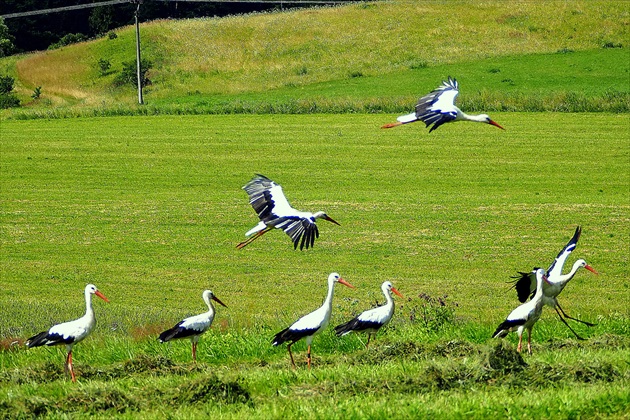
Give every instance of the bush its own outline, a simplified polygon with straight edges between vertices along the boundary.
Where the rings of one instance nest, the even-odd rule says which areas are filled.
[[[86,36],[80,33],[75,34],[67,34],[62,37],[57,43],[54,43],[49,46],[49,49],[55,49],[72,44],[88,40]]]
[[[14,86],[15,81],[12,77],[7,75],[8,76],[0,76],[0,109],[5,109],[15,107],[19,107],[20,103],[19,99],[12,93]]]
[[[15,81],[13,77],[6,75],[8,76],[0,76],[0,93],[1,95],[10,94],[12,91],[14,87],[14,83]]]
[[[123,68],[120,74],[116,78],[114,82],[115,85],[118,86],[128,85],[137,86],[137,78],[136,61],[131,61],[129,62],[123,62],[122,64]],[[142,87],[144,87],[151,84],[151,82],[146,76],[147,72],[152,68],[152,64],[150,61],[143,58],[141,61],[141,81]]]
[[[111,67],[111,62],[108,60],[102,58],[98,60],[98,67],[100,75],[103,76],[107,74]]]
[[[452,303],[447,302],[447,295],[439,297],[432,297],[425,293],[421,293],[418,297],[420,298],[420,303],[416,304],[415,302],[408,306],[410,311],[409,318],[411,322],[421,324],[428,332],[438,332],[446,325],[454,323],[454,319],[455,307],[458,307],[457,303]]]
[[[32,95],[31,96],[34,100],[38,100],[40,98],[41,94],[41,90],[42,86],[37,86],[34,90]]]
[[[19,107],[20,105],[20,100],[13,94],[0,94],[0,109],[6,109],[10,108]]]

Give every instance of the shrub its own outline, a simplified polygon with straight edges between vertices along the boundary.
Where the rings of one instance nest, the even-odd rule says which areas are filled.
[[[20,100],[13,94],[0,94],[0,109],[6,109],[10,108],[19,107],[20,105]]]
[[[14,83],[15,81],[13,77],[6,75],[8,76],[0,76],[0,94],[4,95],[5,94],[10,94],[12,91],[14,87]]]
[[[20,103],[19,99],[12,93],[14,86],[15,81],[13,77],[6,75],[8,76],[0,76],[0,109],[6,109],[14,107],[19,107]]]
[[[31,96],[34,100],[38,100],[40,98],[41,94],[41,90],[42,86],[37,86],[34,90],[32,95]]]
[[[131,61],[129,62],[123,62],[122,64],[123,68],[120,74],[116,78],[114,82],[115,85],[118,86],[128,85],[137,86],[137,76],[136,61]],[[152,68],[152,63],[148,60],[141,58],[141,83],[143,87],[151,84],[151,82],[146,76],[147,72]]]
[[[107,74],[111,67],[111,62],[108,60],[102,58],[98,60],[98,67],[100,75],[103,76]]]
[[[420,323],[427,331],[436,332],[440,330],[446,325],[454,322],[455,307],[457,307],[457,303],[452,304],[446,301],[447,295],[439,297],[433,297],[423,293],[419,294],[420,304],[412,303],[409,307],[409,318],[411,322]]]
[[[74,34],[67,34],[62,37],[59,41],[50,45],[48,49],[55,49],[72,44],[88,40],[86,36],[80,33]]]

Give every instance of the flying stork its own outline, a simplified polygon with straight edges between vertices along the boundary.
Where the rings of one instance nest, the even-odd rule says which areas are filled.
[[[386,325],[392,318],[394,311],[394,302],[391,295],[391,291],[403,299],[402,294],[394,287],[390,281],[386,281],[381,285],[381,289],[386,299],[386,304],[363,312],[351,320],[334,328],[337,336],[343,336],[354,331],[357,332],[366,331],[368,335],[368,340],[366,346],[368,349],[371,336],[376,334],[380,328]]]
[[[338,273],[331,273],[328,278],[328,291],[327,296],[322,306],[318,309],[300,318],[289,327],[277,333],[272,340],[274,347],[287,342],[289,343],[287,347],[294,369],[296,365],[291,350],[291,346],[300,339],[305,338],[307,346],[307,360],[308,368],[311,369],[311,344],[314,336],[324,330],[328,324],[331,317],[333,293],[335,284],[339,283],[351,288],[355,288],[343,279]]]
[[[223,306],[228,307],[209,290],[205,290],[202,294],[202,298],[208,307],[208,311],[204,313],[186,318],[178,323],[173,327],[163,332],[159,335],[158,340],[162,343],[175,339],[190,338],[192,345],[192,355],[193,361],[196,361],[196,349],[200,336],[209,329],[214,319],[215,311],[211,301],[213,300]]]
[[[250,203],[261,221],[253,228],[246,232],[246,236],[254,235],[248,239],[238,244],[236,248],[241,249],[267,232],[275,228],[283,230],[291,239],[296,250],[299,243],[300,249],[312,247],[319,234],[316,220],[321,218],[337,225],[340,225],[321,210],[315,213],[299,211],[291,207],[284,194],[281,186],[263,175],[258,174],[242,188],[249,194]]]
[[[587,264],[584,259],[579,259],[575,261],[569,273],[563,275],[562,270],[565,263],[572,251],[576,248],[581,232],[581,227],[578,226],[573,236],[566,245],[559,253],[551,265],[546,272],[548,279],[543,285],[543,303],[548,306],[554,308],[560,319],[571,331],[579,340],[585,340],[575,332],[567,322],[565,317],[589,326],[594,326],[594,324],[572,317],[566,314],[559,304],[557,298],[567,284],[575,275],[579,268],[584,268],[597,275],[599,274],[594,268]],[[520,302],[525,302],[529,296],[534,294],[536,285],[535,273],[536,267],[531,273],[519,272],[513,286],[516,290]]]
[[[455,104],[455,100],[459,92],[459,86],[457,81],[449,76],[448,81],[444,81],[440,86],[428,94],[420,98],[415,108],[415,112],[398,117],[396,123],[383,124],[382,128],[390,128],[418,121],[424,122],[427,128],[433,124],[429,132],[431,132],[443,124],[451,122],[464,121],[478,122],[490,124],[502,129],[505,129],[490,118],[487,114],[473,115],[469,115],[460,110]]]
[[[96,295],[108,303],[110,301],[92,284],[87,284],[84,291],[86,306],[86,312],[84,316],[78,319],[53,326],[48,330],[40,333],[29,338],[26,342],[26,347],[31,348],[45,345],[50,346],[66,344],[67,354],[64,370],[67,374],[69,370],[73,382],[76,382],[72,361],[72,350],[74,345],[87,337],[91,332],[95,326],[96,322],[94,312],[92,306],[92,295]]]
[[[522,304],[512,311],[507,317],[497,328],[492,337],[504,337],[510,332],[516,330],[519,337],[517,351],[521,353],[522,347],[522,336],[525,329],[528,331],[528,353],[532,354],[531,345],[531,335],[533,326],[541,316],[543,304],[542,300],[543,292],[543,283],[547,282],[547,278],[543,269],[536,269],[536,276],[537,286],[535,294],[532,300]]]

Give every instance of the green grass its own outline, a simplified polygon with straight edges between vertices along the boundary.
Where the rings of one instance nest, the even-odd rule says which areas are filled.
[[[627,116],[614,114],[498,113],[491,115],[508,130],[467,123],[449,125],[429,134],[421,124],[382,130],[378,127],[396,115],[255,115],[120,117],[17,121],[2,122],[0,312],[0,411],[4,416],[73,415],[175,417],[406,417],[447,415],[451,417],[623,417],[629,406],[628,253],[629,218]],[[488,336],[518,302],[506,282],[515,271],[548,264],[580,224],[584,229],[579,245],[568,263],[583,257],[602,274],[598,277],[581,270],[559,298],[569,314],[598,323],[596,327],[574,326],[588,341],[578,342],[548,309],[534,329],[534,356],[523,355],[524,367],[514,351],[517,336],[511,335],[500,348]],[[336,270],[358,289],[336,288],[333,325],[374,304],[381,281],[391,280],[407,299],[397,299],[396,317],[366,353],[360,336],[337,338],[328,331],[314,340],[315,369],[291,371],[285,349],[270,346],[273,334],[322,301],[327,274]],[[341,226],[320,222],[320,237],[311,251],[293,251],[289,239],[280,232],[270,233],[239,252],[234,247],[257,219],[240,187],[257,171],[281,183],[293,206],[307,210],[325,209]],[[18,343],[57,322],[75,318],[83,312],[82,289],[87,282],[94,282],[112,302],[94,301],[99,326],[90,338],[76,347],[75,361],[80,383],[73,385],[63,377],[63,349],[25,349]],[[190,343],[158,344],[155,338],[161,329],[202,310],[201,291],[210,287],[228,306],[218,308],[214,327],[199,343],[199,366],[190,365]],[[446,322],[437,322],[436,308],[429,308],[428,324],[417,316],[425,306],[421,293],[446,299]],[[304,343],[294,345],[297,360],[304,365]]]

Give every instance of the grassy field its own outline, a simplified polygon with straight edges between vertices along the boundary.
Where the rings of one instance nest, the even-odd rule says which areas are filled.
[[[628,9],[624,2],[584,1],[567,2],[387,2],[213,19],[143,23],[143,53],[154,63],[143,106],[136,106],[133,87],[114,88],[112,82],[124,61],[133,60],[133,29],[122,28],[115,39],[101,39],[52,51],[0,59],[0,73],[13,75],[25,108],[0,112],[0,417],[233,418],[627,418],[630,407],[629,249],[630,225]],[[508,282],[515,271],[548,266],[579,224],[584,232],[567,265],[581,257],[600,272],[599,277],[581,269],[559,298],[568,314],[596,323],[595,327],[573,325],[587,340],[579,342],[548,308],[533,331],[533,356],[516,353],[517,336],[491,340],[492,331],[519,302]],[[336,288],[332,327],[382,300],[379,284],[390,279],[406,298],[396,298],[396,317],[365,351],[365,336],[335,337],[329,328],[313,342],[314,369],[306,370],[304,342],[293,347],[300,368],[292,370],[285,348],[271,347],[272,335],[323,302],[328,274],[336,270],[357,289]],[[324,210],[342,225],[320,222],[320,236],[312,250],[295,252],[286,234],[271,232],[241,251],[234,248],[258,221],[241,186],[259,172],[281,184],[294,207],[311,211]],[[450,74],[461,83],[460,105],[467,111],[487,111],[506,131],[479,124],[450,124],[430,134],[421,124],[380,130]],[[94,302],[98,324],[92,335],[74,349],[78,383],[72,384],[63,373],[63,348],[24,349],[24,339],[54,324],[79,317],[84,310],[82,290],[91,281],[111,300]],[[190,342],[157,343],[157,334],[184,317],[204,311],[201,292],[209,287],[229,308],[218,307],[213,328],[200,340],[197,364],[191,363]],[[99,76],[96,63],[102,58],[112,61],[112,72]],[[42,85],[41,100],[28,99],[34,87]]]
[[[381,130],[396,115],[283,115],[116,117],[3,122],[0,305],[0,409],[5,416],[84,414],[101,416],[338,417],[406,417],[448,415],[454,417],[624,417],[629,405],[628,252],[629,219],[627,114],[492,113],[507,130],[461,122],[430,134],[420,125]],[[569,314],[598,323],[596,327],[574,326],[588,341],[579,343],[548,309],[534,331],[534,355],[521,358],[514,352],[515,335],[500,345],[489,337],[496,326],[518,303],[507,282],[514,271],[549,264],[578,224],[584,228],[579,246],[569,262],[583,257],[602,274],[598,277],[581,270],[560,298]],[[397,301],[397,317],[367,352],[360,337],[335,338],[329,330],[314,341],[315,369],[290,369],[286,350],[269,345],[273,334],[324,300],[326,276],[336,270],[358,289],[337,288],[334,304],[333,325],[380,301],[379,284],[390,279],[407,299]],[[321,237],[307,252],[293,251],[289,239],[280,232],[271,233],[239,252],[234,247],[257,219],[240,187],[257,171],[281,183],[294,206],[310,210],[324,209],[342,225],[320,223]],[[23,349],[23,339],[58,322],[75,318],[83,312],[82,287],[93,281],[112,302],[95,301],[98,329],[74,352],[79,384],[73,385],[63,376],[63,349]],[[157,344],[157,333],[183,317],[202,311],[201,290],[211,288],[229,307],[219,308],[213,329],[200,341],[198,365],[190,364],[190,343]],[[293,347],[303,365],[303,343]]]

